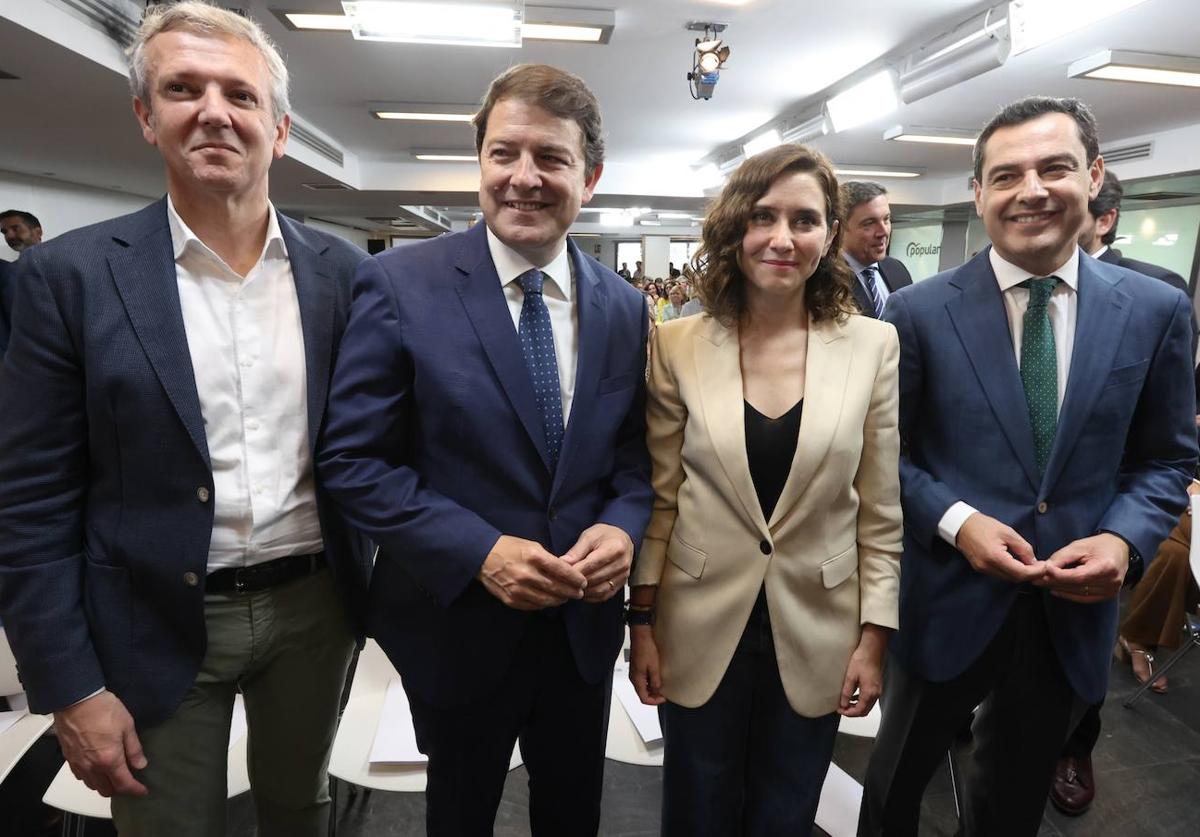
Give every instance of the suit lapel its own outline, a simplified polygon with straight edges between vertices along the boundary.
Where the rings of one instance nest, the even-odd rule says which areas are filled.
[[[710,317],[706,328],[696,333],[695,374],[699,389],[702,411],[713,449],[749,520],[760,532],[767,533],[767,527],[750,474],[746,446],[744,400],[737,329],[727,329]]]
[[[162,199],[137,215],[127,236],[113,236],[116,244],[110,251],[108,261],[112,276],[135,333],[169,399],[206,465],[211,468],[203,420],[179,297],[171,236],[166,217],[166,200]]]
[[[306,241],[302,231],[288,219],[277,213],[280,229],[286,245],[299,305],[305,355],[307,404],[310,452],[314,452],[325,410],[332,362],[333,328],[336,305],[333,278],[329,275],[323,254],[329,246],[320,241],[316,249]]]
[[[832,443],[842,410],[848,372],[853,352],[853,341],[845,340],[842,328],[833,322],[810,324],[805,367],[805,392],[798,441],[790,470],[768,525],[773,530],[803,495]]]
[[[526,367],[520,343],[497,272],[487,247],[485,224],[479,223],[462,237],[463,244],[456,260],[456,267],[462,274],[457,285],[457,290],[468,317],[500,384],[548,471],[550,467],[540,414],[537,408],[533,385]]]
[[[1031,423],[1010,334],[1004,302],[986,249],[956,272],[950,283],[961,289],[961,294],[947,303],[947,311],[983,391],[1029,482],[1036,490],[1039,482],[1035,458]]]
[[[1095,262],[1082,255],[1079,260],[1078,293],[1076,326],[1067,385],[1052,448],[1045,475],[1045,486],[1053,486],[1081,433],[1082,428],[1108,378],[1120,341],[1113,336],[1123,334],[1131,309],[1129,295],[1118,289],[1095,268]]]
[[[571,458],[587,431],[587,417],[591,415],[598,393],[598,386],[602,373],[609,333],[605,290],[594,270],[572,242],[568,239],[568,252],[574,272],[574,289],[578,319],[578,350],[574,389],[570,411],[551,496],[558,490]]]

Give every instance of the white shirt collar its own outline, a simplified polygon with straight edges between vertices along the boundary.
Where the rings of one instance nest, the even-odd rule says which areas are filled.
[[[860,262],[846,251],[843,251],[843,256],[845,260],[849,265],[856,276],[861,277],[862,273],[866,268],[871,267],[878,269],[878,262],[874,262],[868,265]]]
[[[573,288],[571,277],[569,252],[565,238],[558,253],[544,266],[534,265],[498,238],[491,229],[487,227],[486,232],[489,250],[502,287],[507,285],[529,270],[536,268],[543,272],[546,279],[557,288],[565,300],[571,301]]]
[[[1103,256],[1103,254],[1109,250],[1109,245],[1105,244],[1094,253],[1090,254],[1092,258],[1099,259]]]
[[[202,252],[224,264],[223,260],[191,230],[179,215],[169,195],[167,199],[167,213],[173,248],[174,259],[178,261],[189,248],[197,248]],[[287,252],[273,204],[268,203],[268,228],[262,252],[258,260],[260,262],[269,257],[288,258]]]
[[[989,259],[1001,291],[1004,292],[1037,275],[1015,265],[1001,257],[993,246],[989,251]],[[1067,261],[1057,269],[1046,275],[1054,275],[1073,291],[1078,291],[1079,248],[1075,247]]]

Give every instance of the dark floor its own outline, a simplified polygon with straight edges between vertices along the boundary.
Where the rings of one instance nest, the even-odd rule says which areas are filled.
[[[1136,685],[1127,665],[1115,662],[1109,695],[1102,713],[1103,732],[1094,754],[1098,794],[1091,810],[1080,818],[1064,817],[1047,804],[1041,836],[1132,837],[1143,835],[1200,835],[1200,653],[1194,650],[1169,674],[1170,688],[1167,695],[1148,693],[1129,711],[1120,704]],[[662,769],[607,762],[601,835],[639,837],[658,834]],[[413,837],[423,834],[424,799],[422,794],[393,794],[374,792],[368,797],[340,801],[338,812],[338,837]],[[929,786],[923,808],[922,835],[953,835],[957,825],[948,770],[943,769]],[[512,837],[528,834],[526,775],[522,767],[510,772],[494,834]],[[840,735],[834,762],[861,781],[872,746],[870,740]],[[233,836],[246,837],[253,835],[251,802],[245,796],[232,802]]]
[[[1127,665],[1114,663],[1110,692],[1102,713],[1104,729],[1094,755],[1098,795],[1092,809],[1082,817],[1068,819],[1048,806],[1040,834],[1046,836],[1127,837],[1200,834],[1200,675],[1200,651],[1193,651],[1170,674],[1170,692],[1164,696],[1148,692],[1131,711],[1120,704],[1135,686]],[[662,769],[607,762],[601,835],[657,835]],[[417,837],[423,834],[424,795],[376,792],[349,801],[344,790],[337,810],[339,837]],[[923,806],[922,835],[953,835],[957,824],[948,771],[943,769],[930,784]],[[522,767],[510,773],[494,833],[508,837],[528,834],[526,775]],[[840,735],[834,762],[861,781],[872,741]],[[247,794],[232,801],[230,811],[230,837],[253,837],[253,805]],[[107,833],[99,822],[90,824],[89,835]],[[46,782],[57,767],[50,764]],[[5,791],[16,790],[7,781]]]

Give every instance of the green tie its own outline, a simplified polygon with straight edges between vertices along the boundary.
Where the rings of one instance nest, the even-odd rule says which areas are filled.
[[[1048,313],[1048,302],[1055,287],[1060,281],[1056,276],[1044,278],[1032,278],[1021,283],[1029,292],[1028,306],[1024,314],[1020,364],[1020,371],[1031,421],[1035,448],[1035,456],[1039,474],[1044,474],[1057,426],[1057,400],[1058,388],[1055,343]]]

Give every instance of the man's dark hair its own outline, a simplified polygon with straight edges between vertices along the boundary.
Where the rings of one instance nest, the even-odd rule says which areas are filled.
[[[985,147],[988,140],[998,129],[1019,125],[1048,114],[1061,113],[1069,116],[1075,121],[1086,156],[1085,162],[1090,166],[1099,155],[1098,129],[1095,118],[1088,106],[1078,99],[1041,96],[1030,96],[1006,105],[987,123],[976,141],[973,154],[974,178],[977,183],[982,181]]]
[[[878,197],[887,195],[887,189],[878,183],[869,181],[847,181],[841,184],[841,198],[843,217],[847,219],[856,207],[873,200]]]
[[[1123,187],[1118,177],[1111,170],[1105,169],[1103,182],[1095,198],[1089,201],[1088,210],[1093,218],[1097,219],[1113,209],[1118,210],[1117,216],[1110,230],[1101,237],[1101,243],[1112,246],[1116,239],[1120,215],[1119,211],[1123,196]]]
[[[23,210],[10,209],[0,213],[0,221],[6,218],[15,216],[21,219],[21,221],[31,228],[40,228],[41,224],[37,217],[31,213]]]

